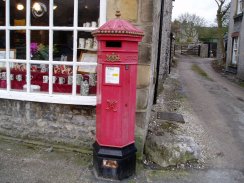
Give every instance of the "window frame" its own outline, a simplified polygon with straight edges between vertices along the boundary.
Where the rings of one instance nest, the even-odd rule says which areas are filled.
[[[237,65],[238,61],[239,47],[239,37],[233,37],[233,41],[232,52],[232,58],[231,62],[233,65]]]
[[[93,63],[77,62],[77,55],[78,33],[79,31],[90,32],[96,29],[91,27],[78,27],[78,0],[74,0],[74,22],[72,27],[54,26],[53,19],[54,19],[53,2],[54,0],[49,1],[49,26],[31,26],[31,0],[26,0],[26,26],[10,26],[10,1],[5,1],[5,19],[6,23],[5,26],[0,26],[0,31],[5,31],[6,53],[6,59],[0,59],[0,63],[1,62],[5,63],[7,76],[7,86],[5,90],[0,90],[0,98],[6,99],[10,99],[28,101],[50,103],[66,104],[83,105],[96,105],[96,96],[78,96],[76,93],[76,82],[77,66],[94,65],[95,67],[98,63]],[[72,94],[68,95],[60,93],[53,93],[53,84],[51,79],[49,79],[49,84],[49,88],[48,93],[31,93],[31,87],[30,79],[31,73],[30,68],[31,64],[45,64],[49,65],[49,78],[53,75],[53,65],[68,65],[73,66],[73,77]],[[53,54],[51,54],[53,51],[53,35],[54,31],[73,31],[73,62],[59,61],[53,61]],[[49,30],[49,61],[31,60],[30,50],[31,38],[31,30]],[[14,30],[26,30],[26,60],[14,59],[10,59],[10,31]],[[27,91],[11,91],[10,70],[10,63],[26,63],[27,87]],[[106,0],[100,0],[99,26],[106,22],[106,10],[107,4]]]
[[[243,5],[243,3],[244,5],[243,0],[237,0],[237,15],[242,13],[243,11],[243,7],[244,9]]]

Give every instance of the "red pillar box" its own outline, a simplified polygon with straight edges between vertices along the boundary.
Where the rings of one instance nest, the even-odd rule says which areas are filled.
[[[136,101],[136,86],[137,74],[138,52],[138,42],[142,41],[143,32],[126,21],[117,18],[108,22],[93,32],[98,42],[97,90],[96,127],[96,141],[94,144],[94,156],[93,161],[97,175],[105,178],[120,179],[128,177],[135,173],[136,157],[136,148],[134,144],[135,119]],[[118,17],[120,16],[118,12],[117,13]]]

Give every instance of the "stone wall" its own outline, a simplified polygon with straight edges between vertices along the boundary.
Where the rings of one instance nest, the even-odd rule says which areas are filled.
[[[91,149],[91,146],[95,139],[95,107],[87,106],[78,106],[55,104],[38,103],[34,102],[29,102],[10,100],[0,99],[0,134],[18,138],[35,140],[40,141],[58,144],[64,144],[76,147],[81,147],[87,149]]]
[[[244,19],[243,17],[242,22],[240,34],[240,38],[239,43],[240,44],[239,51],[238,69],[237,74],[238,78],[244,81]]]
[[[170,41],[171,25],[172,7],[172,0],[164,0],[163,21],[162,24],[163,25],[162,32],[161,45],[160,64],[159,77],[159,81],[163,81],[160,83],[162,85],[164,80],[165,80],[168,75],[169,68],[169,64],[170,54],[169,55],[170,47]],[[159,88],[157,89],[159,89],[163,86],[159,86]]]

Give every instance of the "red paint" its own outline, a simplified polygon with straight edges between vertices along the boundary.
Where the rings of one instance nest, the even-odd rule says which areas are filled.
[[[138,62],[138,42],[142,40],[143,32],[124,20],[117,19],[110,21],[92,33],[98,39],[98,52],[97,81],[97,92],[96,125],[96,140],[100,146],[117,147],[121,148],[134,143],[135,125],[136,99],[137,64]]]

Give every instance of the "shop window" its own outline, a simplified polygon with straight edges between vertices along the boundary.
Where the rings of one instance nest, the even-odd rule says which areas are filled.
[[[106,0],[95,0],[91,1],[85,0],[66,0],[62,1],[56,0],[12,0],[8,1],[0,1],[0,97],[3,98],[32,101],[69,104],[88,105],[96,105],[96,78],[97,56],[97,42],[90,33],[106,21]]]
[[[6,60],[5,62],[6,57],[5,36],[5,31],[1,31],[0,29],[0,90],[6,90],[7,79],[6,68]]]
[[[33,30],[31,31],[31,35],[30,52],[31,60],[44,60],[48,61],[49,59],[49,32],[45,30]]]
[[[5,14],[5,1],[0,1],[0,26],[4,26],[5,24],[5,19],[6,21]]]
[[[12,18],[11,17],[10,25],[13,26],[25,26],[26,24],[26,0],[10,0],[10,14]]]
[[[31,0],[30,12],[31,18],[31,25],[34,26],[48,26],[49,24],[49,0],[41,0],[35,1],[37,0]]]
[[[20,59],[25,60],[26,58],[26,30],[11,30],[10,33],[10,47],[12,51],[14,51],[15,56],[14,59]]]
[[[1,61],[0,62],[0,90],[6,90],[7,86],[7,80],[6,67],[6,63]],[[1,59],[1,54],[2,52],[0,49],[0,57]]]
[[[54,0],[54,8],[53,6],[54,12],[54,26],[73,26],[74,18],[74,1],[67,1]]]

